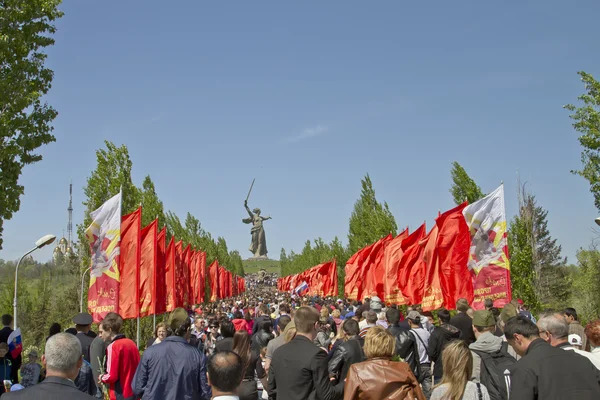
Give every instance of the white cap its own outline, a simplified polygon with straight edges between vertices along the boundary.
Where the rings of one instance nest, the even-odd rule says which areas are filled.
[[[581,346],[583,345],[581,337],[577,334],[569,334],[568,336],[568,340],[569,344],[576,346]]]

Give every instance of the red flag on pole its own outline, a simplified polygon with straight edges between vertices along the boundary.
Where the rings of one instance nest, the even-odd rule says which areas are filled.
[[[176,277],[176,249],[175,238],[172,236],[166,250],[165,265],[165,274],[166,300],[165,304],[167,313],[173,311],[176,307],[177,302]]]
[[[214,302],[217,301],[219,292],[219,282],[218,263],[216,259],[209,267],[209,281],[211,292],[210,298],[210,302]]]
[[[384,250],[383,258],[384,274],[384,301],[389,304],[393,304],[402,305],[406,304],[406,300],[402,294],[399,285],[399,268],[403,253],[402,243],[409,235],[407,228],[395,238],[388,242]]]
[[[198,303],[203,303],[205,302],[206,268],[206,252],[201,252],[200,255],[200,266],[199,264],[200,281],[199,296]]]
[[[189,243],[184,250],[182,256],[182,269],[183,275],[182,279],[183,301],[183,307],[187,309],[191,306],[190,297],[191,293],[190,288],[190,267],[191,247]]]
[[[183,275],[184,277],[183,268],[184,261],[183,256],[183,243],[180,239],[175,245],[175,281],[176,285],[175,289],[176,297],[176,307],[183,307],[183,294],[185,290],[183,283]]]
[[[157,261],[157,249],[158,221],[157,219],[141,230],[141,236],[140,266],[139,277],[139,297],[140,317],[143,317],[154,314],[155,304],[155,280]]]
[[[411,304],[418,304],[411,302],[414,295],[415,290],[413,287],[413,282],[411,277],[413,273],[413,268],[419,260],[421,256],[422,248],[419,244],[425,236],[426,232],[426,225],[423,224],[403,241],[402,245],[403,253],[398,269],[399,283],[399,287],[405,299]]]
[[[474,295],[471,274],[467,266],[468,265],[471,240],[469,229],[463,214],[463,210],[468,204],[466,202],[440,215],[436,222],[439,227],[438,241],[437,245],[439,270],[445,306],[449,309],[455,309],[457,298],[466,298],[471,305]]]
[[[366,276],[366,281],[360,299],[363,300],[368,297],[378,296],[380,299],[384,299],[384,292],[385,270],[383,259],[385,246],[393,239],[392,235],[390,234],[374,244],[362,268],[363,272]]]
[[[155,301],[153,303],[154,311],[153,309],[153,314],[162,314],[166,312],[166,274],[167,276],[166,267],[166,226],[157,234],[157,260],[154,281],[155,285],[154,292]]]
[[[121,227],[120,272],[119,301],[119,313],[123,319],[137,318],[139,315],[139,275],[140,255],[141,233],[141,214],[142,210],[141,207],[132,213],[122,217]]]

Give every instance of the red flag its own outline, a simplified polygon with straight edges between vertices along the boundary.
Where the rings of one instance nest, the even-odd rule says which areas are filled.
[[[209,282],[211,291],[210,302],[214,302],[218,299],[219,284],[218,263],[216,259],[209,267]]]
[[[437,244],[439,233],[439,228],[437,222],[426,238],[421,243],[423,247],[421,262],[414,267],[419,271],[423,268],[426,272],[421,291],[421,297],[417,302],[422,304],[423,311],[429,311],[437,309],[443,306],[444,302],[444,297],[442,293],[441,286],[439,266],[437,258]],[[417,279],[416,288],[420,282],[417,277]]]
[[[191,303],[196,304],[200,303],[199,299],[200,295],[199,296],[200,286],[200,259],[201,253],[197,251],[192,252],[191,260],[190,277],[192,290],[191,295]]]
[[[120,271],[119,304],[119,313],[123,319],[137,318],[139,315],[139,275],[140,255],[141,233],[141,207],[132,213],[122,217],[121,228]]]
[[[157,249],[158,221],[157,219],[141,230],[141,236],[140,264],[139,279],[139,297],[140,317],[143,317],[154,314],[155,304],[155,278],[157,262]]]
[[[409,235],[407,228],[395,238],[388,242],[384,250],[383,263],[385,272],[384,275],[384,302],[393,304],[402,305],[406,304],[406,300],[402,294],[399,285],[399,268],[403,253],[402,243]]]
[[[219,267],[219,299],[223,299],[227,297],[227,291],[226,287],[227,283],[226,271],[224,267],[220,266]]]
[[[437,245],[439,269],[442,291],[444,295],[444,302],[446,307],[450,309],[455,309],[457,298],[466,298],[471,305],[474,297],[473,285],[471,274],[467,266],[469,258],[471,239],[468,226],[463,215],[463,209],[469,204],[466,202],[440,215],[436,222],[439,228],[438,241]]]
[[[175,245],[175,281],[176,285],[175,289],[176,297],[176,307],[183,307],[184,294],[183,294],[185,290],[183,282],[183,278],[184,274],[183,271],[184,267],[183,250],[183,243],[180,239]]]
[[[392,235],[390,234],[374,244],[368,257],[365,261],[363,268],[364,273],[366,276],[366,281],[362,292],[361,301],[368,297],[378,296],[380,299],[384,299],[384,292],[385,270],[383,259],[385,246],[393,239]]]
[[[154,293],[155,300],[153,305],[154,307],[153,314],[162,314],[166,312],[166,274],[167,276],[166,267],[166,226],[157,234],[157,260],[154,281],[155,284]]]
[[[423,249],[419,244],[424,238],[426,231],[426,226],[423,224],[403,241],[402,247],[403,249],[403,255],[398,268],[399,270],[399,287],[404,297],[412,304],[419,304],[413,302],[416,290],[413,286],[413,281],[412,277],[414,268],[421,257],[421,253]],[[425,271],[421,271],[422,275],[424,275]]]
[[[192,303],[190,299],[191,294],[190,285],[191,287],[190,275],[191,253],[191,247],[189,243],[184,250],[182,256],[182,269],[183,275],[182,279],[183,297],[183,307],[187,309]]]
[[[309,284],[309,292],[322,297],[333,296],[335,295],[335,288],[337,288],[337,268],[336,261],[334,260],[329,262],[321,264],[310,269],[314,271],[312,274],[311,281]]]
[[[201,252],[200,257],[200,267],[199,265],[200,271],[200,278],[199,297],[198,302],[200,303],[204,303],[205,301],[205,296],[206,274],[206,252]]]
[[[165,265],[165,273],[166,299],[165,303],[166,311],[169,312],[173,311],[176,307],[177,301],[177,292],[176,287],[177,283],[176,278],[176,249],[175,238],[172,236],[166,250]]]
[[[362,268],[365,259],[370,252],[373,245],[369,245],[355,253],[348,261],[345,267],[345,274],[344,287],[345,297],[350,300],[357,300],[361,297],[363,288],[364,272]]]

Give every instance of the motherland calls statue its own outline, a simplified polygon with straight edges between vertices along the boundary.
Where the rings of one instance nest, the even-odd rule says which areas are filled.
[[[267,250],[265,234],[263,226],[263,222],[272,218],[270,216],[264,217],[260,215],[261,211],[258,207],[251,211],[248,206],[248,202],[246,198],[244,205],[250,217],[242,220],[247,224],[253,224],[251,230],[252,240],[249,251],[253,253],[255,259],[267,259]]]

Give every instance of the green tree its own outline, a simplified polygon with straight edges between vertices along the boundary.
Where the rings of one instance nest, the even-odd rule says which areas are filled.
[[[486,196],[481,190],[481,189],[467,173],[466,171],[458,162],[454,161],[452,164],[451,175],[453,183],[450,190],[455,203],[456,205],[462,204],[466,199],[471,204]]]
[[[561,308],[571,295],[571,284],[565,258],[561,256],[562,247],[557,244],[557,240],[551,237],[547,224],[548,211],[538,205],[535,196],[526,190],[526,186],[519,183],[519,213],[511,223],[509,231],[509,247],[511,254],[511,265],[514,297],[520,297],[534,308]]]
[[[572,297],[570,303],[578,311],[578,315],[583,324],[599,318],[600,314],[600,252],[594,247],[588,250],[579,250],[577,254],[578,266],[575,270],[572,278],[573,282],[573,288]]]
[[[361,182],[362,186],[361,196],[356,202],[349,223],[349,232],[348,236],[349,244],[349,250],[353,253],[359,249],[375,242],[390,233],[395,234],[397,231],[397,224],[386,202],[382,204],[377,201],[370,176],[367,174]]]
[[[24,187],[17,183],[25,165],[33,164],[41,160],[43,156],[33,153],[41,146],[55,141],[55,137],[51,134],[53,128],[51,124],[59,113],[41,99],[50,90],[54,72],[44,65],[47,57],[43,50],[56,42],[51,36],[56,30],[54,22],[63,15],[58,9],[61,0],[3,0],[0,6],[0,197],[0,250],[2,246],[3,221],[11,218],[20,209],[20,196],[24,194]]]
[[[149,175],[144,179],[140,193],[141,200],[141,204],[143,208],[142,219],[142,226],[146,226],[151,223],[154,219],[158,218],[158,226],[160,230],[165,224],[165,218],[163,202],[159,198],[156,192],[154,183]]]
[[[583,81],[586,92],[577,98],[584,105],[577,107],[572,104],[568,104],[563,107],[572,112],[570,117],[573,121],[573,128],[581,134],[578,139],[580,144],[583,148],[581,155],[581,159],[583,166],[581,170],[573,170],[570,172],[581,176],[589,182],[590,190],[594,197],[596,209],[600,210],[600,83],[590,74],[582,71],[578,73]]]

